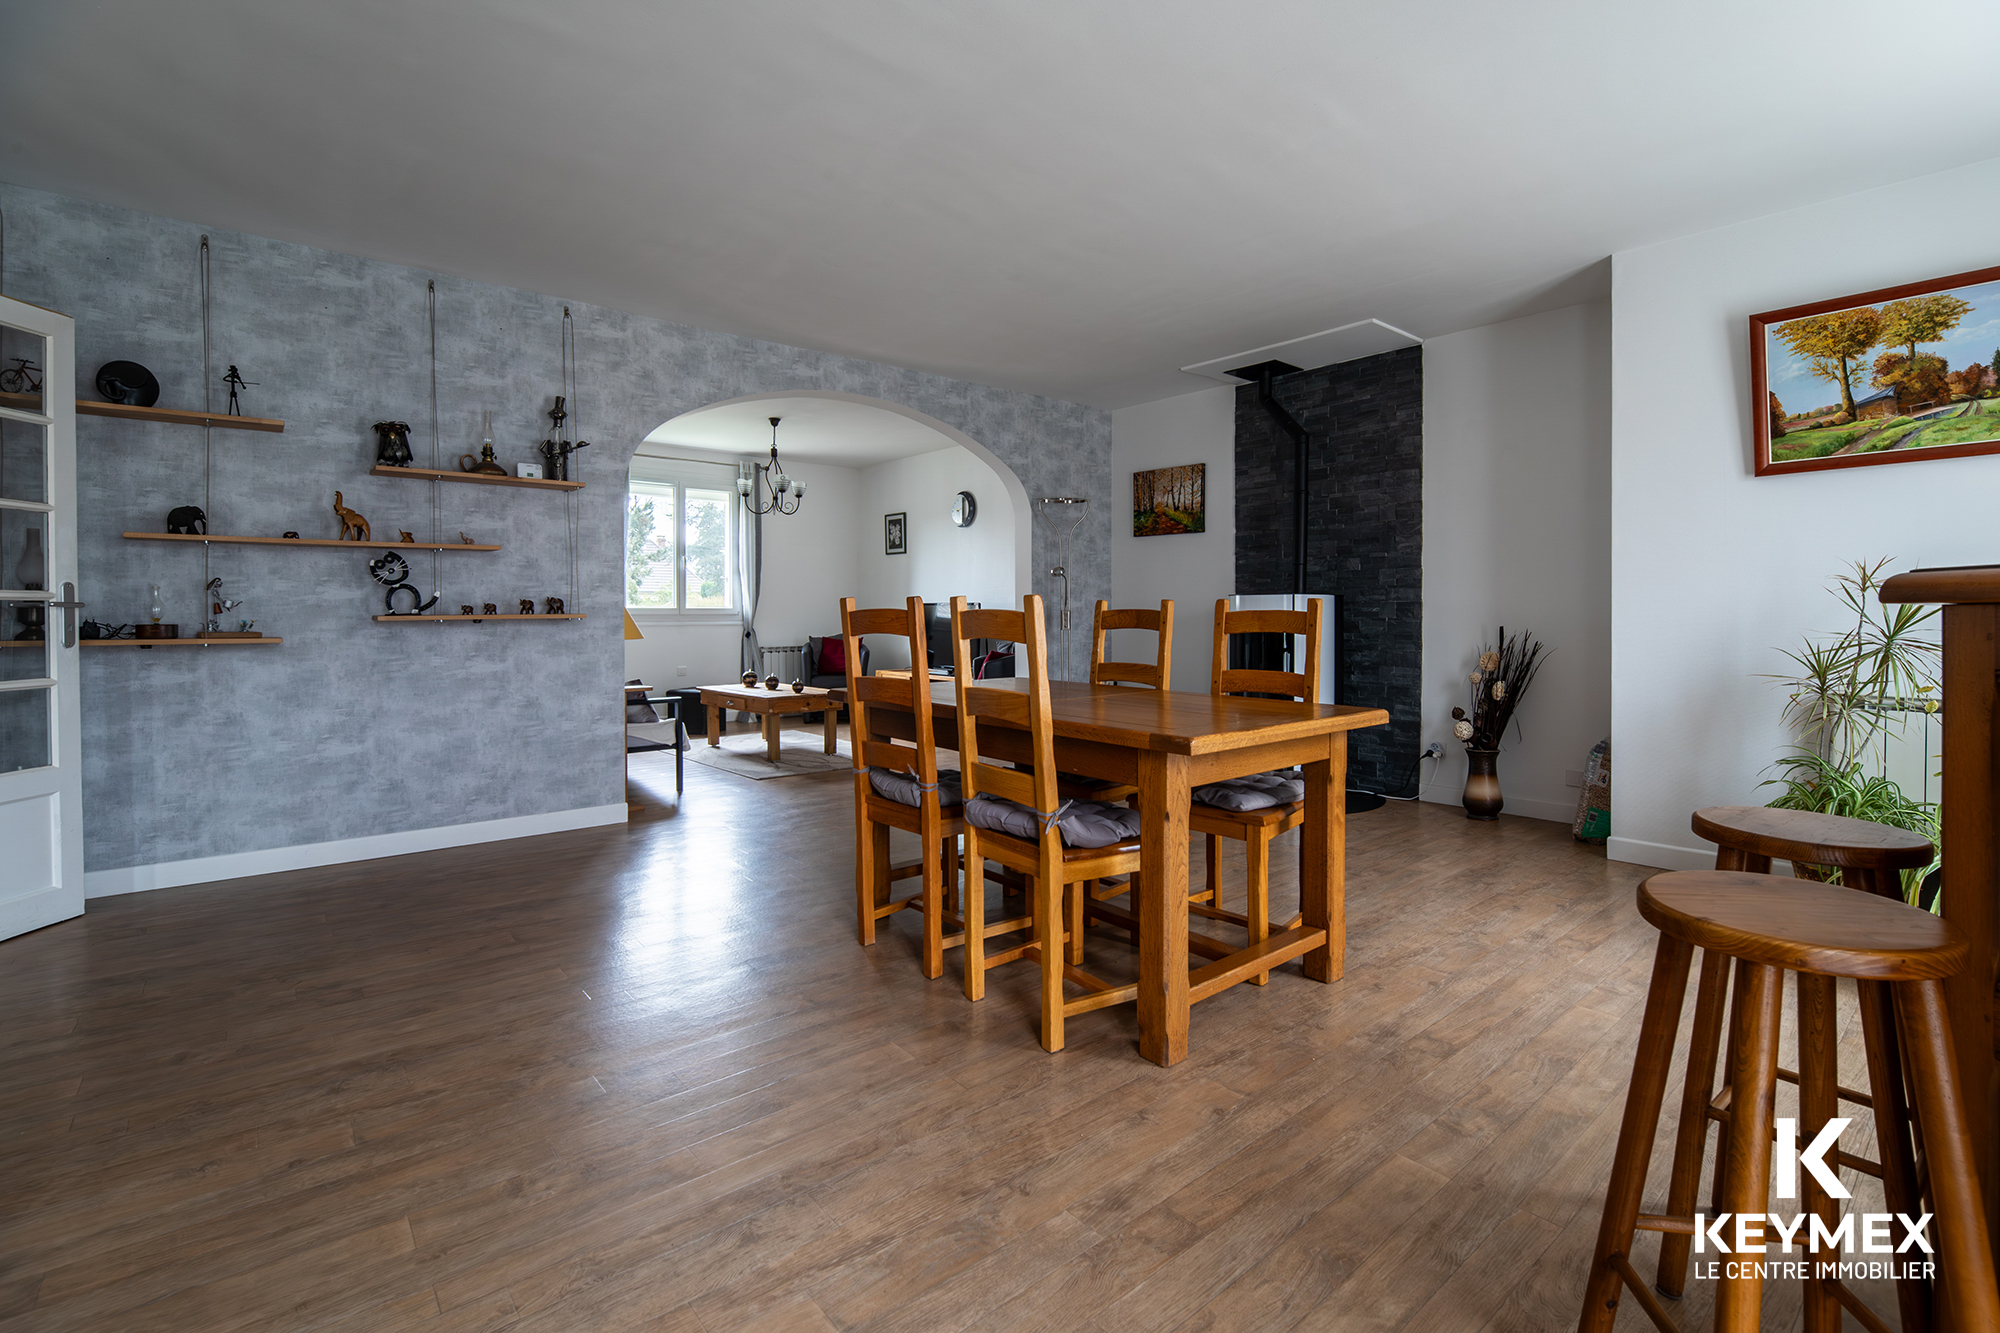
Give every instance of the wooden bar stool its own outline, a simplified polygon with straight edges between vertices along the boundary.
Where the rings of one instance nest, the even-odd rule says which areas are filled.
[[[1900,869],[1928,866],[1935,853],[1931,843],[1920,835],[1868,821],[1829,814],[1751,806],[1706,808],[1692,814],[1692,831],[1717,845],[1716,869],[1768,873],[1774,859],[1839,867],[1845,885],[1901,902]],[[1710,1120],[1727,1126],[1734,1092],[1727,1076],[1717,1087],[1716,1060],[1721,1051],[1729,973],[1724,957],[1703,955],[1667,1205],[1673,1215],[1691,1213],[1697,1200]],[[1892,1198],[1910,1196],[1915,1170],[1907,1137],[1887,1131],[1907,1114],[1877,1117],[1879,1159],[1844,1158],[1842,1163],[1881,1178]],[[1671,1233],[1663,1239],[1656,1285],[1669,1298],[1682,1295],[1692,1238]],[[1879,995],[1872,1001],[1863,987],[1862,1022],[1870,1051],[1893,1048],[1896,1037]],[[1805,1031],[1808,1004],[1826,1003],[1825,1021],[1832,1022],[1831,991],[1800,987],[1800,1031]],[[1720,1208],[1728,1157],[1718,1152],[1710,1197],[1712,1211]],[[1840,1087],[1839,1098],[1872,1107],[1870,1096]],[[1797,1085],[1797,1072],[1779,1068],[1777,1078]],[[1733,1045],[1724,1068],[1734,1068]],[[1900,1106],[1901,1090],[1892,1091]]]
[[[1692,1237],[1698,1224],[1691,1214],[1642,1215],[1641,1205],[1694,949],[1735,961],[1739,989],[1732,1074],[1735,1097],[1724,1150],[1732,1162],[1718,1214],[1749,1215],[1768,1213],[1781,993],[1785,971],[1797,973],[1802,991],[1816,994],[1815,1019],[1801,1028],[1799,1142],[1811,1143],[1837,1108],[1830,994],[1835,977],[1851,977],[1876,996],[1899,1041],[1870,1047],[1871,1085],[1878,1117],[1895,1117],[1897,1134],[1915,1133],[1927,1156],[1929,1197],[1922,1210],[1889,1202],[1891,1211],[1931,1212],[1940,1310],[1950,1311],[1946,1329],[2000,1329],[2000,1302],[1967,1122],[1958,1091],[1940,980],[1964,968],[1970,954],[1962,931],[1928,912],[1841,888],[1742,871],[1656,873],[1638,887],[1638,910],[1661,934],[1578,1333],[1610,1333],[1623,1292],[1629,1288],[1658,1328],[1673,1333],[1677,1326],[1629,1261],[1636,1229]],[[1885,1327],[1837,1278],[1817,1275],[1821,1256],[1808,1225],[1794,1236],[1807,1266],[1804,1325],[1808,1333],[1838,1333],[1843,1305],[1869,1328]],[[1782,1262],[1777,1235],[1769,1231],[1770,1253],[1756,1256],[1718,1286],[1714,1327],[1727,1333],[1758,1328],[1762,1289],[1761,1262]],[[1927,1288],[1913,1279],[1898,1283],[1905,1333],[1931,1327]],[[1804,1169],[1799,1212],[1834,1223],[1834,1201]],[[1907,1082],[1915,1116],[1893,1094]]]

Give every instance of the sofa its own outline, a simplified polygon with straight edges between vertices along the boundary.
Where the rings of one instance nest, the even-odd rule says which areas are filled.
[[[846,675],[844,669],[829,673],[821,670],[820,661],[823,647],[830,639],[837,642],[840,636],[811,636],[807,640],[804,652],[803,680],[809,686],[832,689],[846,687]],[[860,674],[868,675],[871,653],[864,639],[860,646]]]

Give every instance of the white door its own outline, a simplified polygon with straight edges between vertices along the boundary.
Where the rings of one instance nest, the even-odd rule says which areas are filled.
[[[82,838],[76,521],[73,320],[65,316],[0,296],[0,940],[79,915],[84,911]]]

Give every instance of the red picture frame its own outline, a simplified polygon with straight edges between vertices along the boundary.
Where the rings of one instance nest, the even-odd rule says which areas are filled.
[[[1840,312],[1856,311],[2000,281],[2000,265],[1937,278],[1750,315],[1748,322],[1751,363],[1751,416],[1755,447],[1754,471],[1757,477],[1853,467],[2000,453],[2000,382],[1991,389],[1993,439],[1956,441],[1936,446],[1854,448],[1868,443],[1868,435],[1900,428],[1907,434],[1922,428],[1903,422],[1938,424],[1930,418],[1961,417],[1949,395],[1943,403],[1924,402],[1917,416],[1906,416],[1900,388],[1880,388],[1866,400],[1854,398],[1857,408],[1893,394],[1884,427],[1868,428],[1859,413],[1844,422],[1825,417],[1793,426],[1791,433],[1818,430],[1825,436],[1816,445],[1837,445],[1837,451],[1811,456],[1784,457],[1782,445],[1774,449],[1770,363],[1775,330],[1782,325]],[[1992,377],[2000,381],[2000,351],[1996,351]],[[2000,299],[1988,299],[1987,308],[2000,315]],[[1841,443],[1830,432],[1838,430],[1853,437]],[[1785,348],[1786,359],[1797,361],[1802,354]],[[1852,371],[1848,372],[1848,397],[1853,398]],[[1974,415],[1986,415],[1976,402],[1970,405]],[[1883,343],[1862,349],[1870,353]],[[1893,353],[1900,343],[1886,345]]]

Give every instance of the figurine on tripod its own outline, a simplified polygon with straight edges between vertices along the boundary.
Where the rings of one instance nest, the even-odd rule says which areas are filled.
[[[558,395],[550,414],[554,436],[543,441],[539,448],[547,463],[547,479],[569,481],[569,461],[571,454],[589,446],[589,442],[580,440],[572,441],[567,438],[565,397]]]
[[[243,379],[236,365],[230,364],[224,377],[224,382],[230,386],[227,415],[241,416],[239,397],[239,389],[256,386],[257,382],[248,382]]]
[[[221,631],[221,616],[243,605],[243,599],[228,597],[222,590],[223,579],[218,576],[207,581],[206,588],[211,604],[211,615],[204,627],[204,633],[215,634]],[[241,622],[246,629],[251,622]]]

